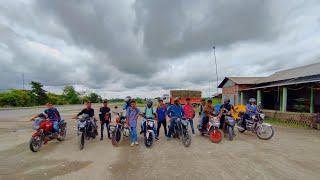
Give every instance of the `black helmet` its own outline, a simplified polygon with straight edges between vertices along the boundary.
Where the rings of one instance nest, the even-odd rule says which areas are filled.
[[[230,99],[226,98],[225,100],[224,98],[224,103],[230,103]]]

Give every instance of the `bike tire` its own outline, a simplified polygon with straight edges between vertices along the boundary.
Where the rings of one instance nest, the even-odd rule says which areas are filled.
[[[266,140],[267,140],[271,139],[274,135],[274,130],[272,126],[268,126],[266,127],[271,129],[271,133],[270,136],[266,137],[267,138],[262,137],[259,133],[259,130],[262,128],[258,128],[257,132],[256,133],[259,139]]]
[[[41,138],[41,137],[38,136],[34,137],[32,136],[29,143],[29,147],[32,152],[37,152],[41,149],[43,142]],[[34,148],[34,142],[37,140],[34,138],[40,138],[40,142],[39,143],[38,142],[39,146],[38,148]]]
[[[153,132],[149,133],[149,135],[148,140],[145,136],[144,141],[144,143],[147,148],[151,148],[153,145],[155,141],[155,136],[154,132]]]
[[[81,135],[78,136],[79,142],[79,148],[81,151],[84,147],[85,143],[86,136],[85,138],[85,133],[83,132],[82,131]]]
[[[234,135],[233,134],[233,130],[231,126],[228,126],[228,132],[229,140],[232,141],[233,141]]]
[[[183,145],[186,147],[189,147],[191,144],[191,140],[192,142],[191,137],[191,136],[187,130],[183,135],[182,138]]]
[[[62,128],[60,133],[61,137],[56,139],[59,141],[64,141],[64,140],[66,136],[67,131],[66,128]]]
[[[122,133],[120,129],[116,129],[112,134],[112,144],[113,146],[118,147],[118,146],[122,140],[123,136],[122,138]]]
[[[210,140],[214,143],[220,143],[222,140],[222,136],[223,136],[221,131],[219,129],[215,129],[211,131],[210,134]]]

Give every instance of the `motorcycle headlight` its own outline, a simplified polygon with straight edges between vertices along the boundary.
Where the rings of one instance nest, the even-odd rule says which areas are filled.
[[[81,128],[85,127],[86,123],[87,122],[78,122],[79,129],[80,128]]]
[[[154,123],[150,121],[149,120],[148,125],[152,127],[154,124]]]
[[[266,114],[260,114],[261,119],[263,119],[264,121],[265,115]]]

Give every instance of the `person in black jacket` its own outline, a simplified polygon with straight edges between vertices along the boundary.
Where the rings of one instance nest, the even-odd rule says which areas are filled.
[[[99,115],[101,126],[101,139],[99,140],[103,140],[103,134],[104,128],[104,124],[106,124],[108,135],[108,139],[111,139],[110,134],[110,128],[111,118],[110,107],[109,109],[107,100],[104,100],[103,105],[104,103],[104,106],[100,108]]]
[[[92,125],[93,123],[94,130],[96,135],[98,135],[96,121],[96,119],[94,115],[94,110],[95,109],[91,108],[92,104],[89,100],[86,104],[86,108],[84,109],[76,115],[73,119],[77,119],[77,117],[83,114],[85,114],[89,115],[89,117],[93,119],[93,121],[91,120]]]

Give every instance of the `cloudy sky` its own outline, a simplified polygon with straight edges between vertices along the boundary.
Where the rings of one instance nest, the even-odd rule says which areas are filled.
[[[74,85],[78,91],[97,92],[106,98],[121,97],[128,95],[144,97],[160,96],[172,89],[198,89],[203,90],[205,96],[216,92],[216,81],[213,46],[215,46],[218,65],[219,81],[226,76],[265,76],[277,71],[293,67],[320,62],[320,0],[314,0],[239,0],[235,1],[215,0],[174,0],[128,0],[124,1],[106,0],[87,1],[83,0],[1,0],[0,7],[0,91],[5,91],[11,88],[22,89],[22,74],[24,74],[26,83],[32,80],[43,83],[46,90],[61,94],[61,88],[66,85]]]

